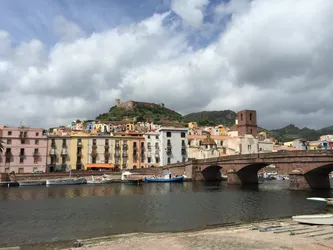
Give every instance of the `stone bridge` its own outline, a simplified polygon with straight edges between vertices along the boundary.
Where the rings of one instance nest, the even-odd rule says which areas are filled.
[[[298,151],[252,154],[240,155],[236,155],[198,160],[192,159],[183,163],[179,163],[163,166],[163,169],[179,175],[185,174],[193,180],[221,180],[221,173],[228,174],[228,184],[258,184],[258,171],[263,168],[271,164],[277,167],[274,171],[276,171],[280,174],[285,175],[289,174],[290,178],[290,189],[305,189],[309,188],[316,189],[330,189],[329,173],[333,171],[333,150],[327,150],[307,151]]]

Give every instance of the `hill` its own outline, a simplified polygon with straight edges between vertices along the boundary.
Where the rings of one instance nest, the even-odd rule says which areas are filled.
[[[204,111],[200,112],[192,113],[189,114],[184,116],[184,120],[187,122],[197,122],[199,126],[210,126],[219,125],[221,124],[227,126],[232,126],[235,122],[236,116],[237,116],[236,112],[235,112],[231,110],[224,110],[222,111]]]
[[[182,115],[174,111],[164,107],[156,104],[148,105],[137,103],[133,107],[129,108],[119,106],[115,106],[111,107],[109,111],[106,113],[101,114],[96,117],[96,120],[113,121],[117,121],[128,120],[136,122],[144,121],[148,121],[156,123],[160,122],[164,120],[182,122],[183,120]]]

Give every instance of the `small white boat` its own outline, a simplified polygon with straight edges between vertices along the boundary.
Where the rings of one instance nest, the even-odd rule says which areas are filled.
[[[333,214],[316,214],[314,215],[307,215],[293,216],[292,219],[297,222],[306,224],[323,225],[333,225]]]
[[[92,176],[92,179],[87,181],[88,184],[104,184],[111,183],[114,181],[110,179],[105,176],[95,178],[95,176]]]
[[[18,184],[19,182],[19,186],[37,186],[44,185],[47,183],[44,181],[19,181]]]
[[[306,199],[311,201],[324,203],[328,205],[333,205],[333,198],[327,198],[315,197],[311,197]]]
[[[83,184],[87,183],[87,180],[84,178],[80,178],[78,179],[64,179],[52,180],[48,180],[46,181],[46,185],[76,185]]]

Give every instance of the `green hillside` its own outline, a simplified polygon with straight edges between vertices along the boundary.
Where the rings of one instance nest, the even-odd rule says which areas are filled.
[[[235,122],[236,116],[237,116],[236,112],[229,110],[225,110],[221,111],[204,111],[200,112],[192,113],[189,114],[184,116],[184,120],[187,122],[196,122],[201,126],[210,126],[219,125],[221,124],[227,126],[232,126]]]
[[[135,108],[131,109],[127,109],[119,107],[114,106],[110,108],[110,110],[106,113],[101,114],[95,118],[96,120],[115,121],[120,121],[128,119],[138,122],[144,121],[148,121],[152,122],[157,123],[164,120],[175,121],[179,121],[179,122],[183,121],[182,115],[174,111],[164,107],[158,105],[150,106],[146,106],[141,104],[137,104]]]

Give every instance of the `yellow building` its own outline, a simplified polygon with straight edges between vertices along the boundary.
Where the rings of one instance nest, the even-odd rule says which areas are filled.
[[[67,135],[63,136],[55,135],[49,135],[48,138],[47,159],[48,172],[63,171],[69,171],[71,168],[69,150],[71,147],[71,137]]]
[[[73,133],[70,135],[71,139],[71,145],[68,151],[69,154],[70,164],[71,169],[74,170],[86,169],[88,161],[88,140],[91,134],[80,132],[76,133]]]
[[[188,128],[191,129],[198,127],[197,122],[189,122],[188,124]]]
[[[293,141],[291,141],[283,143],[283,145],[289,147],[293,147]]]
[[[219,133],[218,135],[222,136],[226,136],[228,133],[226,129],[223,125],[219,125],[214,128],[218,129]]]
[[[127,123],[126,126],[126,131],[135,131],[135,124],[133,123]]]

